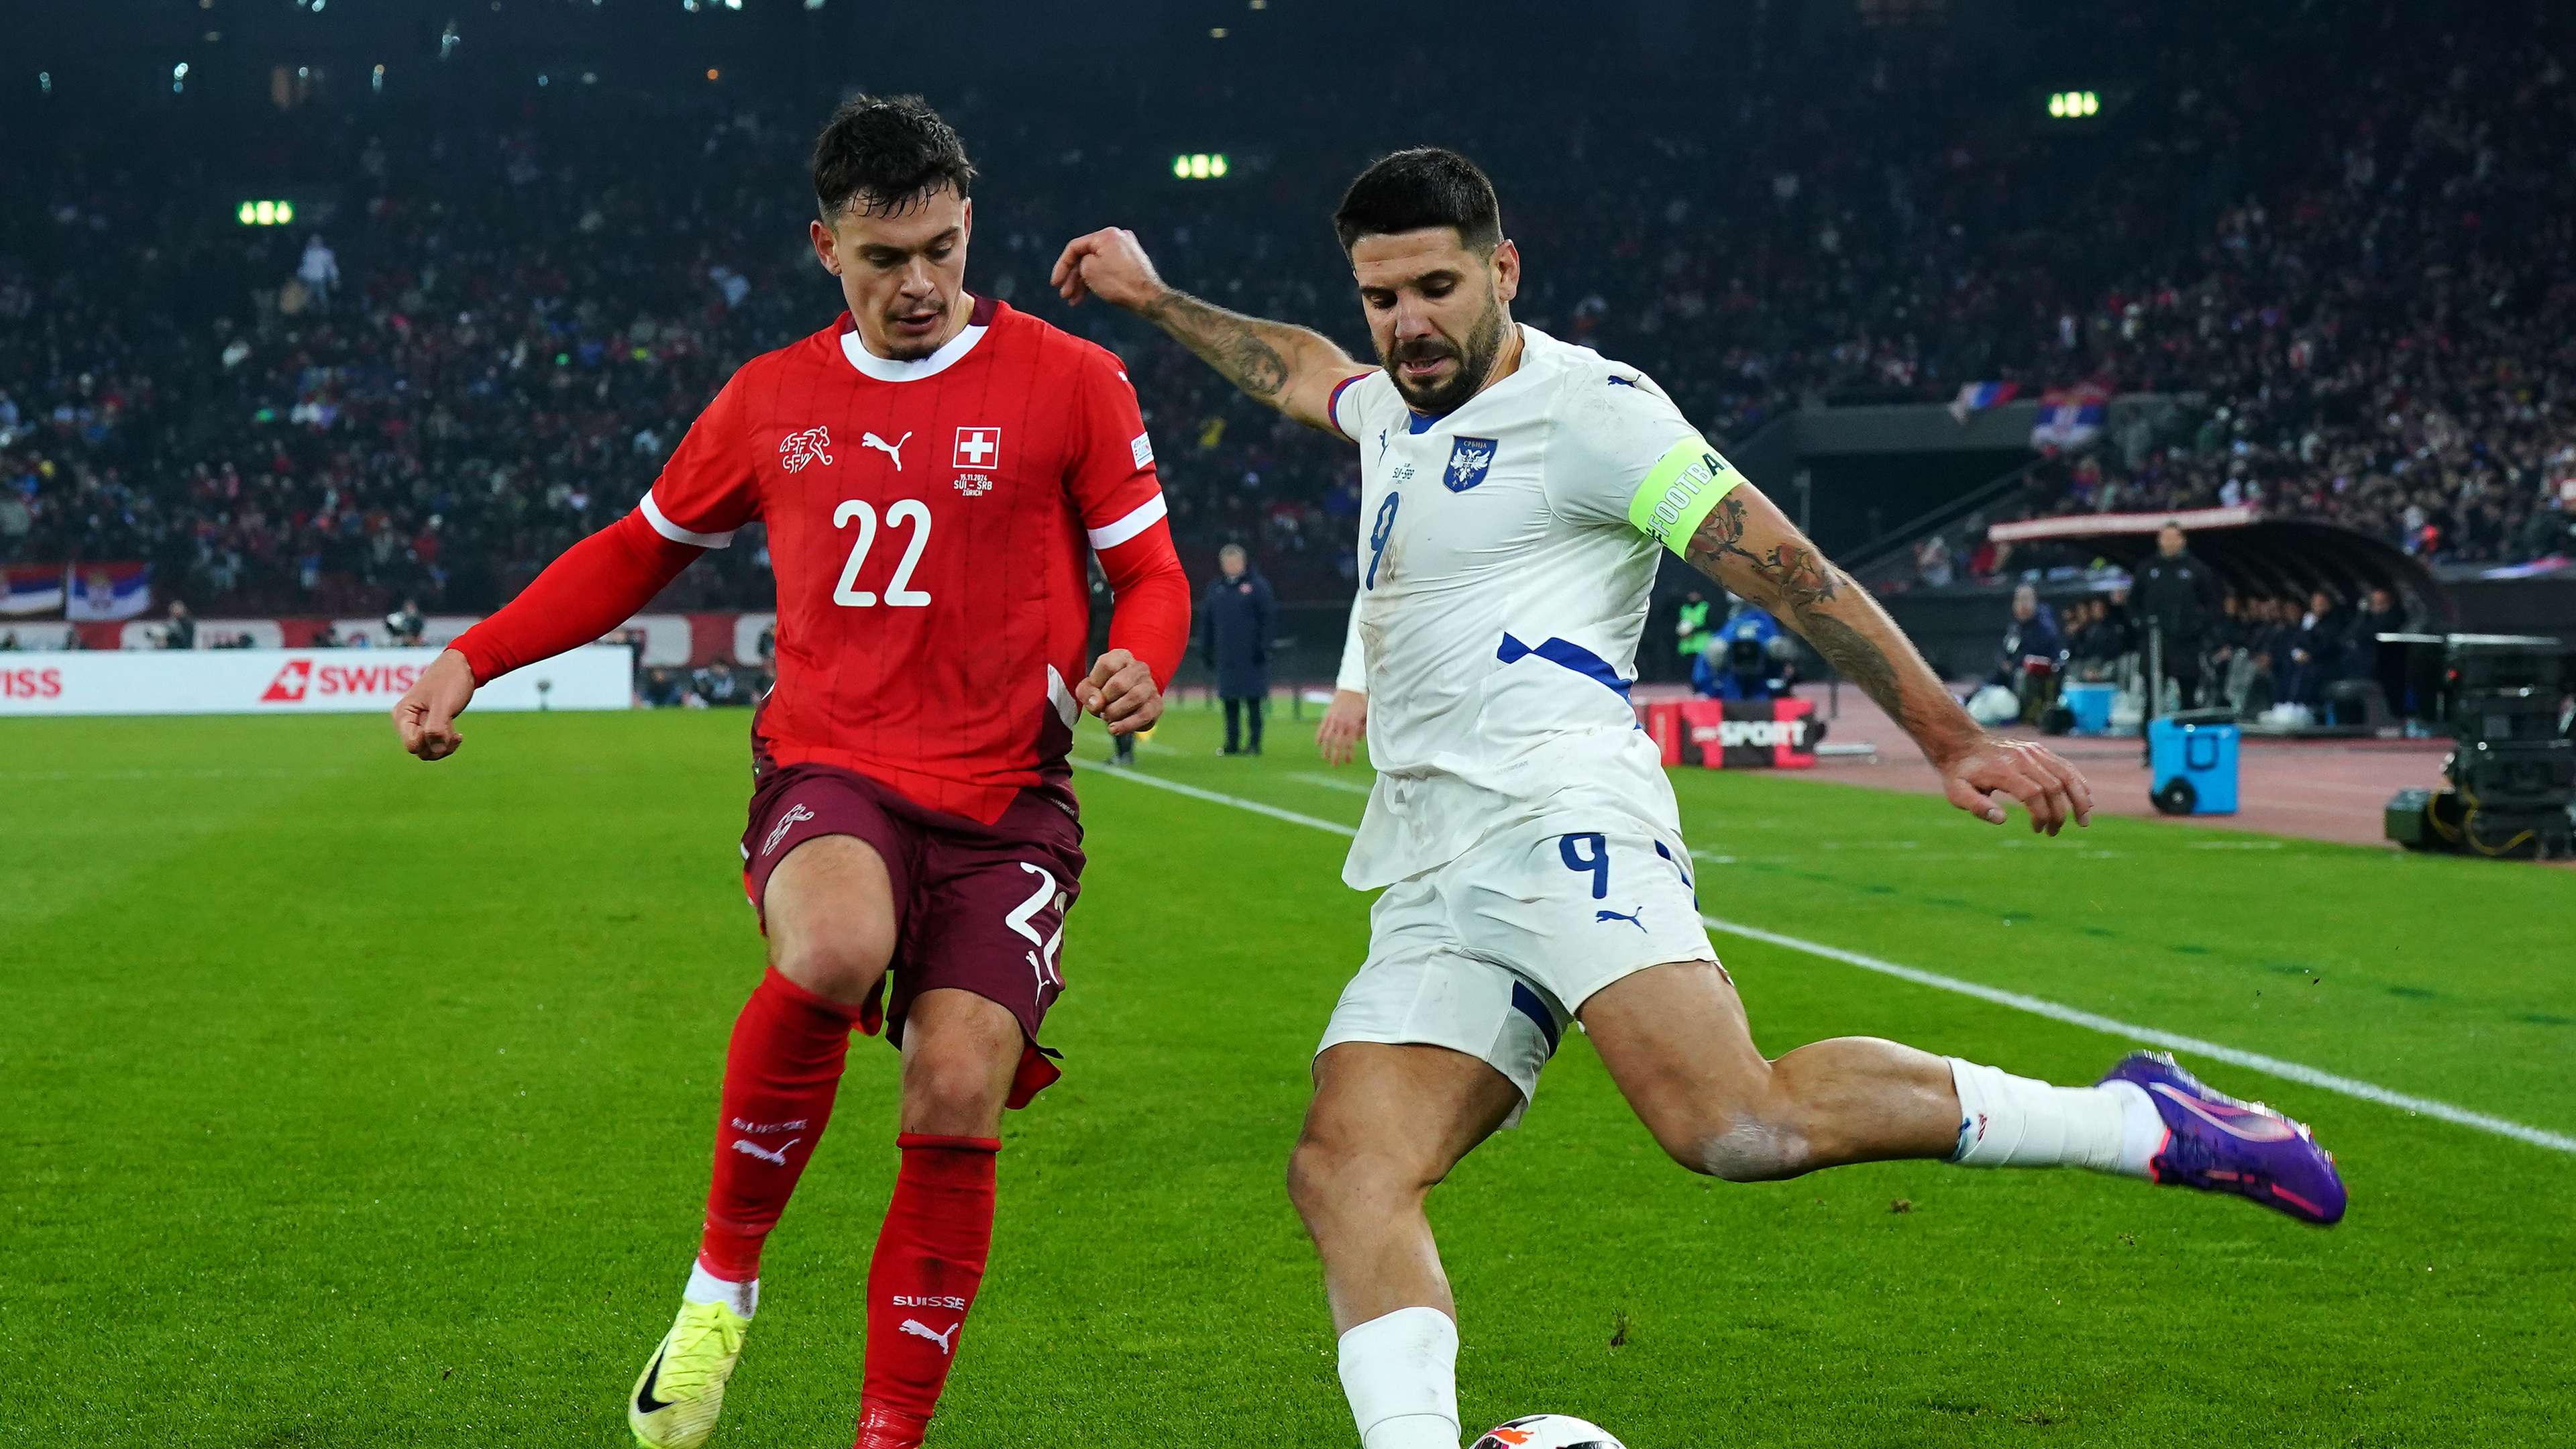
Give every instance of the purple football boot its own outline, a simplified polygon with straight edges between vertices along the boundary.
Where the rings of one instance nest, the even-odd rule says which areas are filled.
[[[2315,1144],[2308,1128],[2258,1103],[2243,1102],[2214,1091],[2177,1065],[2169,1054],[2139,1052],[2122,1059],[2101,1082],[2125,1081],[2144,1089],[2166,1127],[2166,1136],[2149,1163],[2152,1181],[2243,1196],[2308,1223],[2331,1226],[2344,1216],[2348,1195],[2330,1154]]]

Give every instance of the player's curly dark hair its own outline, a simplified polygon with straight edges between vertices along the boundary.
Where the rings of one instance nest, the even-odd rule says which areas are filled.
[[[1333,217],[1335,230],[1346,253],[1358,238],[1445,226],[1457,229],[1464,246],[1489,253],[1502,239],[1498,198],[1486,174],[1465,156],[1446,148],[1422,147],[1393,152],[1372,163],[1352,182]]]
[[[965,199],[976,172],[956,131],[919,95],[884,97],[860,95],[840,105],[817,137],[812,158],[813,181],[821,217],[829,224],[845,207],[856,204],[864,216],[899,216],[946,187]]]

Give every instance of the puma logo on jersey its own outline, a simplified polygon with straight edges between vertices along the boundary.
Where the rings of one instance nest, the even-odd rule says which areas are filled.
[[[939,1345],[944,1355],[953,1355],[952,1337],[962,1325],[962,1321],[945,1332],[935,1332],[918,1320],[907,1318],[898,1326],[901,1333],[926,1339]]]
[[[827,427],[817,426],[787,435],[780,443],[781,463],[789,473],[798,473],[814,462],[829,464],[835,460],[827,450],[831,445]]]
[[[792,1139],[773,1150],[763,1148],[743,1138],[736,1138],[732,1144],[733,1150],[746,1154],[780,1167],[787,1167],[785,1152],[803,1139]]]
[[[862,441],[863,447],[884,452],[892,459],[898,472],[902,472],[901,448],[913,434],[909,431],[892,443],[887,442],[871,431],[864,434]]]
[[[1625,921],[1636,926],[1642,933],[1647,931],[1642,922],[1642,905],[1629,913],[1621,913],[1606,909],[1596,909],[1596,923],[1604,923],[1615,920]]]

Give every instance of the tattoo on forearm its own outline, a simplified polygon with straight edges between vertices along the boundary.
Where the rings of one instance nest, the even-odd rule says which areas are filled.
[[[1909,717],[1897,664],[1865,634],[1828,609],[1848,596],[1868,602],[1858,586],[1802,540],[1784,541],[1758,553],[1742,546],[1749,519],[1742,500],[1731,496],[1721,500],[1695,530],[1685,554],[1686,561],[1708,577],[1725,584],[1721,569],[1731,565],[1750,572],[1766,588],[1771,600],[1828,663],[1857,686],[1910,733],[1918,722]]]
[[[1909,716],[1895,663],[1862,633],[1831,614],[1811,607],[1794,610],[1802,634],[1841,675],[1855,684],[1911,735],[1919,722]]]
[[[1260,329],[1270,325],[1206,304],[1175,289],[1146,309],[1144,315],[1256,400],[1274,403],[1286,384],[1290,368],[1279,350],[1261,335]]]
[[[1794,610],[1833,600],[1846,579],[1803,541],[1782,542],[1759,555],[1742,547],[1748,514],[1740,498],[1730,496],[1720,500],[1695,531],[1685,553],[1686,561],[1714,579],[1727,558],[1734,558],[1772,588],[1781,603]]]

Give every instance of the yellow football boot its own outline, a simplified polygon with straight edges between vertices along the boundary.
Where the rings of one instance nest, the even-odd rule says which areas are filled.
[[[725,1387],[742,1351],[749,1320],[720,1303],[687,1302],[638,1380],[628,1406],[628,1420],[640,1449],[699,1449],[707,1443],[720,1414]]]

